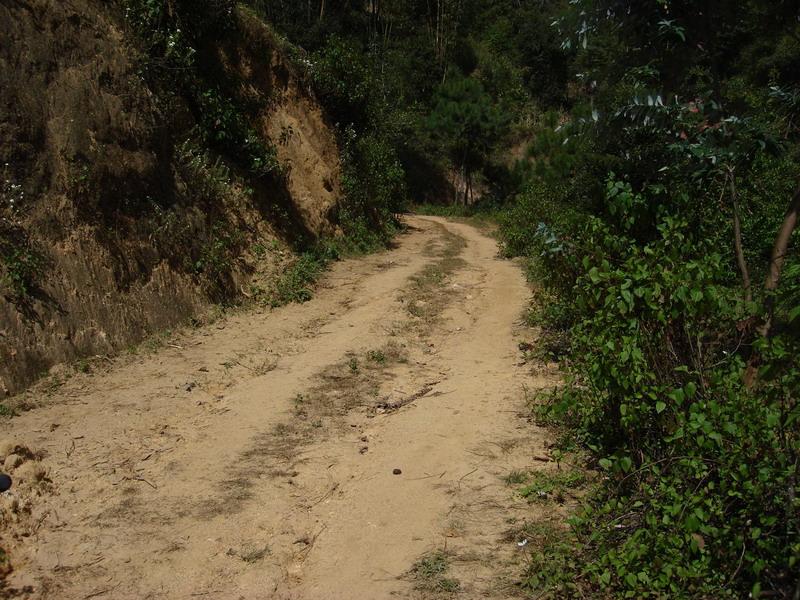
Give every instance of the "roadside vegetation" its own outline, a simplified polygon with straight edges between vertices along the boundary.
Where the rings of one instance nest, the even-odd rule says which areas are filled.
[[[565,375],[564,386],[540,398],[535,412],[542,421],[567,430],[593,454],[605,480],[572,519],[572,542],[539,555],[528,576],[531,594],[631,597],[797,597],[800,541],[797,493],[800,316],[798,236],[794,231],[800,206],[796,106],[797,26],[782,3],[715,3],[706,15],[695,4],[646,1],[619,12],[617,3],[582,1],[552,12],[578,83],[554,117],[545,119],[530,148],[529,174],[501,221],[506,253],[528,257],[535,280],[544,287],[535,317],[555,344]]]

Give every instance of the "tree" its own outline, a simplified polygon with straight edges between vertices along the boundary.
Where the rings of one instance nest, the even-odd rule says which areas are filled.
[[[428,119],[428,127],[446,148],[454,165],[461,170],[465,183],[463,203],[468,204],[472,197],[472,180],[474,172],[483,165],[490,150],[499,139],[505,128],[507,119],[495,108],[492,100],[478,80],[453,73],[438,89],[436,103]]]

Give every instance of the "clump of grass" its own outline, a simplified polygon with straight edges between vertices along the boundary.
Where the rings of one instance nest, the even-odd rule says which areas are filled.
[[[411,315],[427,321],[433,320],[443,309],[449,301],[448,294],[441,293],[441,288],[450,276],[465,264],[460,255],[466,243],[463,237],[445,231],[442,238],[445,245],[437,252],[435,245],[429,246],[425,252],[429,254],[438,254],[438,260],[428,265],[419,273],[411,278],[411,286],[408,292],[406,307]]]
[[[581,559],[581,551],[576,543],[574,532],[556,519],[546,519],[533,522],[525,522],[510,529],[504,535],[505,541],[519,543],[524,540],[529,559],[526,572],[521,583],[522,588],[530,592],[534,597],[561,598],[592,597],[584,583],[577,580],[573,575],[575,566]]]
[[[528,477],[527,473],[523,471],[517,470],[511,470],[503,479],[507,485],[519,485],[524,483],[527,481]]]
[[[267,545],[260,547],[252,547],[244,548],[238,552],[232,549],[232,548],[227,551],[227,555],[237,557],[247,563],[254,563],[260,561],[271,553],[271,548]]]
[[[460,583],[457,579],[446,577],[449,567],[449,558],[443,551],[437,551],[420,559],[413,567],[411,573],[415,580],[415,587],[420,591],[427,592],[450,593],[457,592],[460,588]]]
[[[530,500],[544,500],[552,498],[559,502],[563,502],[565,494],[567,490],[579,488],[586,483],[586,475],[580,471],[575,470],[571,471],[560,471],[553,473],[538,472],[532,474],[530,483],[524,487],[519,492],[521,496]]]
[[[381,350],[371,350],[367,352],[367,360],[371,361],[380,365],[384,365],[387,359],[386,354]]]
[[[303,303],[309,301],[313,296],[313,286],[327,265],[327,260],[321,258],[314,253],[308,252],[301,255],[276,281],[273,289],[267,299],[267,303],[274,308],[293,302]]]
[[[303,394],[299,393],[293,398],[294,408],[294,414],[298,417],[303,418],[307,418],[307,412],[305,406],[306,398]]]
[[[141,348],[150,353],[154,353],[163,348],[172,335],[172,330],[165,330],[152,335],[141,343]]]

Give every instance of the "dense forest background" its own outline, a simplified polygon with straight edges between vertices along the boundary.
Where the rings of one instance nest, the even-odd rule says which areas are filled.
[[[538,595],[653,597],[800,597],[797,481],[800,374],[800,260],[796,230],[799,207],[800,14],[796,1],[571,0],[415,0],[380,2],[254,0],[251,5],[297,48],[297,60],[336,121],[346,151],[351,199],[389,214],[410,201],[476,206],[499,214],[505,251],[528,259],[533,279],[541,285],[531,320],[543,327],[547,354],[562,361],[566,385],[537,403],[537,416],[565,430],[565,443],[589,448],[608,477],[573,522],[571,539],[551,541],[531,567],[526,584]]]

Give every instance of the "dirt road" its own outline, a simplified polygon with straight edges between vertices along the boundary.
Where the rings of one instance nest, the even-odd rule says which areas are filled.
[[[515,469],[551,468],[532,459],[546,454],[546,434],[525,420],[524,388],[544,387],[553,374],[534,375],[521,361],[518,343],[533,335],[519,323],[529,292],[519,267],[497,257],[497,243],[472,227],[429,217],[408,217],[409,227],[391,251],[334,265],[312,302],[264,312],[244,311],[207,326],[172,336],[161,348],[116,362],[102,373],[75,376],[55,390],[34,398],[39,406],[1,424],[6,454],[16,449],[18,487],[2,508],[12,521],[1,535],[14,567],[1,594],[38,598],[219,598],[340,599],[433,598],[453,593],[465,598],[514,598],[514,582],[526,557],[509,529],[533,511],[502,479]]]

